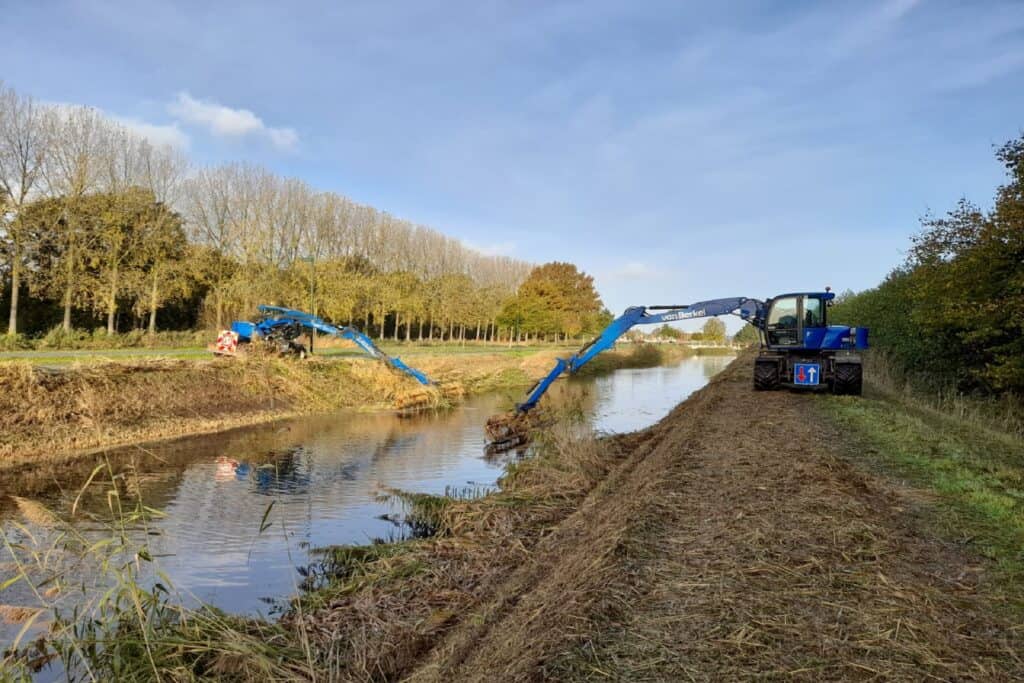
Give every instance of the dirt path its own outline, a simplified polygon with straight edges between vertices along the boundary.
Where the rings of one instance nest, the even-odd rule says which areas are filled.
[[[617,440],[633,452],[622,465],[539,544],[529,561],[513,571],[492,600],[460,623],[411,675],[412,680],[534,680],[539,678],[613,680],[730,680],[754,678],[816,680],[1019,680],[1024,677],[1022,630],[999,606],[984,563],[956,546],[928,536],[918,518],[927,512],[927,499],[855,469],[841,458],[842,440],[815,410],[816,397],[789,393],[756,394],[750,390],[747,365],[742,359],[652,429]]]

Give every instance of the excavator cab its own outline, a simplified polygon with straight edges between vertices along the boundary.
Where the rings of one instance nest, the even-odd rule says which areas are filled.
[[[769,300],[765,326],[766,341],[769,346],[796,347],[805,345],[805,330],[827,327],[827,305],[835,295],[830,292],[820,293],[786,294]]]

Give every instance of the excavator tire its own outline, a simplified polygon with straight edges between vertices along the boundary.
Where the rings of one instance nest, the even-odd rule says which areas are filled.
[[[858,363],[837,363],[834,370],[833,393],[839,395],[856,395],[858,396],[862,394],[862,365]]]
[[[755,362],[753,382],[755,390],[763,391],[774,390],[780,386],[779,367],[777,363],[773,362]]]

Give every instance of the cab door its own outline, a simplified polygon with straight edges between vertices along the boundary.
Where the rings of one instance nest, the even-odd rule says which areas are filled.
[[[800,320],[803,328],[802,332],[803,346],[808,349],[821,349],[827,331],[826,320],[826,303],[819,296],[804,295],[802,299],[802,312]]]
[[[765,326],[766,335],[769,346],[780,346],[787,347],[800,345],[802,338],[802,328],[801,321],[803,305],[802,296],[784,296],[772,300]]]

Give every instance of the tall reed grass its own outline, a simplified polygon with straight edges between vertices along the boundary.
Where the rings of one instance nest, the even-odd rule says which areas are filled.
[[[865,378],[872,387],[918,409],[933,412],[959,421],[966,425],[984,428],[1018,438],[1024,438],[1024,398],[1009,393],[999,397],[967,395],[957,390],[953,383],[937,384],[907,371],[897,362],[880,350],[873,350],[865,355]]]

